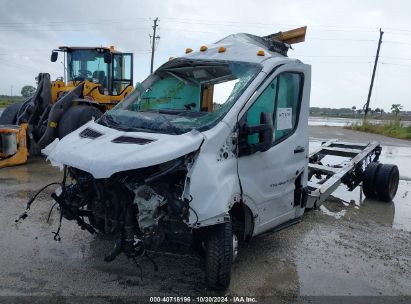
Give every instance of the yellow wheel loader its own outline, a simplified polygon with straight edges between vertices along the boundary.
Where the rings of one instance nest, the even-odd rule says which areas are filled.
[[[60,54],[64,70],[64,76],[51,82],[49,73],[40,73],[36,78],[38,86],[35,94],[21,103],[13,104],[6,108],[0,117],[0,168],[26,163],[29,153],[36,154],[57,138],[61,138],[73,131],[90,120],[100,117],[104,111],[111,108],[127,96],[133,89],[133,54],[118,52],[112,47],[70,47],[64,46],[52,51],[51,62],[57,62]]]

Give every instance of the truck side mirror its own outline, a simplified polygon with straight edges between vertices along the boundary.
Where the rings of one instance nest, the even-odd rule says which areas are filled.
[[[105,52],[104,55],[104,63],[107,63],[108,64],[112,63],[112,54],[109,52]]]
[[[50,60],[52,61],[50,62],[56,62],[58,58],[58,52],[56,51],[52,51]]]
[[[259,142],[260,146],[259,151],[264,152],[270,149],[272,145],[274,137],[273,116],[273,114],[268,112],[262,112],[261,115],[260,120],[262,128],[262,131],[259,132]]]
[[[239,156],[252,154],[258,151],[263,152],[267,151],[271,148],[274,138],[273,115],[271,112],[262,112],[260,116],[260,125],[248,126],[247,122],[240,123],[241,127],[240,128],[239,151]],[[248,135],[258,134],[258,143],[252,144],[248,143]]]

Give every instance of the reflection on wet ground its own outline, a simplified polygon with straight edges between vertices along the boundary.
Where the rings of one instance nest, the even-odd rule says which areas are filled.
[[[320,210],[311,210],[305,214],[301,223],[276,233],[268,234],[241,245],[238,260],[233,264],[232,282],[227,294],[236,295],[272,295],[283,296],[318,295],[411,295],[409,280],[411,276],[410,212],[411,208],[409,199],[411,183],[406,177],[408,163],[401,163],[411,156],[411,148],[402,143],[396,146],[391,143],[391,148],[384,146],[381,160],[399,165],[402,180],[395,201],[390,204],[364,199],[359,188],[352,192],[346,191],[344,185],[337,189]],[[117,296],[140,295],[207,295],[214,294],[204,288],[203,264],[197,256],[171,253],[152,253],[161,271],[155,273],[151,264],[142,260],[143,280],[134,264],[122,255],[111,263],[104,263],[103,258],[113,247],[112,241],[93,236],[79,229],[75,223],[63,220],[62,242],[54,242],[52,233],[58,224],[58,212],[54,212],[48,224],[46,220],[51,204],[50,199],[51,188],[46,191],[33,206],[28,218],[18,226],[13,223],[24,209],[28,198],[43,185],[61,179],[61,172],[47,164],[41,159],[32,158],[27,165],[0,170],[0,239],[2,243],[0,254],[0,295],[104,295]],[[311,139],[310,148],[318,146],[322,140]]]
[[[350,212],[355,212],[366,217],[371,215],[375,220],[379,219],[381,223],[388,225],[396,229],[402,229],[407,231],[411,231],[411,201],[408,194],[411,190],[411,157],[411,147],[399,147],[383,145],[382,153],[379,160],[383,163],[395,164],[399,167],[400,173],[400,181],[397,194],[392,203],[387,203],[366,199],[363,194],[360,186],[352,191],[347,191],[346,185],[340,185],[333,193],[329,200],[320,209],[323,213],[338,219],[344,216],[350,216]],[[323,160],[324,164],[331,163],[329,164],[343,163],[347,158],[335,156],[327,156]],[[310,140],[310,152],[321,146],[321,140]]]
[[[348,126],[354,124],[361,124],[363,120],[362,118],[350,118],[328,117],[320,117],[313,116],[309,117],[309,125],[312,126],[332,126],[341,127]],[[383,124],[388,122],[386,120],[370,119],[368,121],[373,124]],[[407,126],[411,125],[411,121],[402,121],[403,125]]]

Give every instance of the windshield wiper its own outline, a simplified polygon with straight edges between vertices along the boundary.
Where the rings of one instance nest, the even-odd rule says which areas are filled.
[[[154,129],[147,126],[139,125],[138,127],[132,126],[127,126],[118,122],[114,120],[112,116],[106,113],[99,119],[98,123],[99,123],[108,127],[111,127],[118,130],[127,131],[143,132],[156,133],[163,131],[168,131],[169,133],[177,135],[183,133],[181,129],[175,126],[162,114],[157,110],[153,112],[158,113],[158,117],[161,117],[161,122],[157,122],[166,124],[164,127],[158,129]]]
[[[117,122],[107,113],[105,113],[105,114],[101,116],[101,118],[97,121],[99,122],[103,122],[104,125],[108,126],[112,124],[115,125],[119,125],[118,122]]]
[[[133,129],[128,127],[127,127],[116,121],[112,118],[112,116],[106,113],[97,121],[98,123],[108,127],[111,127],[115,129],[125,131],[129,131]]]
[[[163,120],[166,124],[170,131],[171,131],[176,135],[180,134],[181,133],[181,129],[172,124],[164,115],[159,112],[159,115]]]

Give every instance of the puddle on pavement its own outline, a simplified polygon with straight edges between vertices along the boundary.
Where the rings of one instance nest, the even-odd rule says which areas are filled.
[[[21,165],[12,167],[8,167],[0,169],[0,183],[6,185],[26,184],[29,183],[43,180],[47,180],[50,178],[54,178],[57,180],[61,179],[61,174],[58,169],[50,165],[44,158],[38,157],[34,157],[31,159],[29,159],[28,163]]]
[[[323,213],[338,219],[349,216],[357,216],[360,221],[364,221],[373,220],[380,224],[389,226],[395,229],[400,229],[411,232],[411,162],[408,161],[411,159],[411,147],[384,146],[380,158],[380,162],[395,164],[399,167],[400,175],[400,181],[397,193],[392,203],[381,202],[365,198],[359,185],[354,191],[348,191],[345,185],[341,185],[335,190],[327,201],[319,208]],[[341,163],[348,158],[335,156],[327,156],[323,162]],[[321,141],[310,141],[310,152],[321,146]]]
[[[332,211],[328,209],[325,205],[321,205],[323,206],[320,206],[320,210],[325,214],[333,217],[337,219],[339,219],[345,215],[347,211],[348,210],[344,209],[339,211]]]

